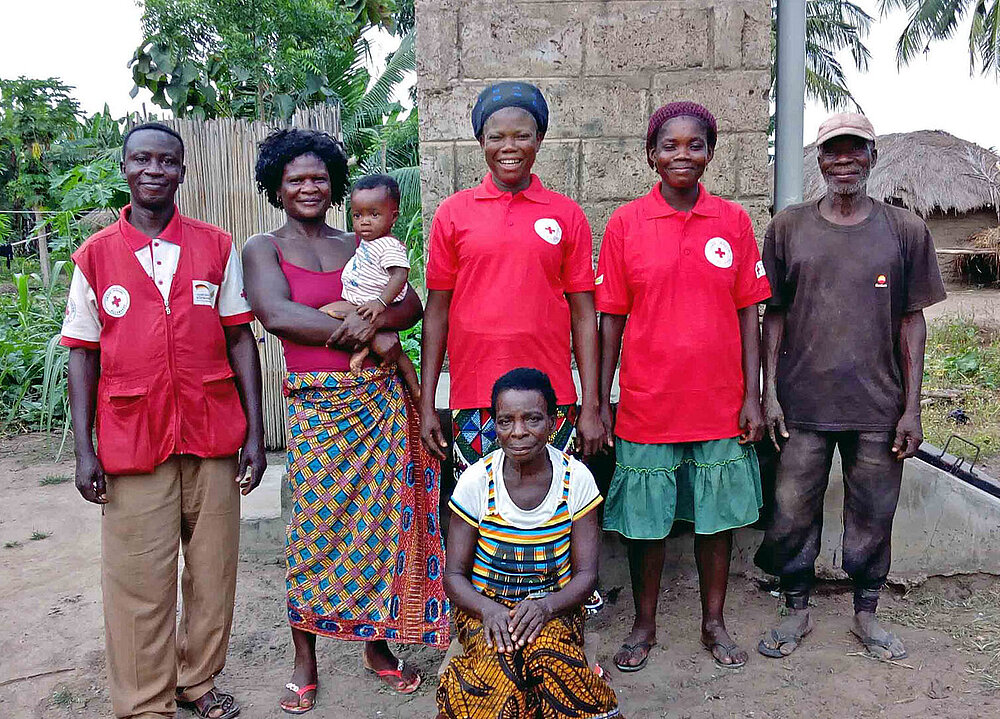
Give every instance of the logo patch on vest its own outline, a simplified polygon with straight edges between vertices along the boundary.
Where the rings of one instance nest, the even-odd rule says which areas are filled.
[[[556,245],[561,241],[562,233],[562,229],[556,220],[549,218],[542,218],[537,220],[534,225],[534,229],[541,238],[550,244]]]
[[[877,288],[887,288],[888,284],[886,275],[882,274],[879,274],[876,279],[874,285]]]
[[[215,307],[219,286],[204,280],[192,280],[193,294],[193,304],[212,307]]]
[[[102,298],[102,306],[105,312],[112,317],[119,318],[125,315],[130,306],[130,296],[128,291],[123,287],[119,285],[112,285],[107,288]]]
[[[765,269],[762,261],[757,261],[755,268],[755,275],[757,279],[761,278],[765,276]]]
[[[733,263],[733,255],[730,243],[726,240],[720,237],[715,237],[707,241],[705,248],[705,257],[714,266],[725,269],[731,267]]]

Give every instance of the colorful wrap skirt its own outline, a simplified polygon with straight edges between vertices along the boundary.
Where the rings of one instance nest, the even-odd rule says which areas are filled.
[[[449,606],[443,590],[444,553],[438,514],[440,466],[421,446],[418,413],[392,367],[365,368],[358,377],[348,372],[289,373],[283,388],[288,401],[288,460],[293,509],[286,533],[286,565],[287,613],[292,627],[316,634],[347,640],[386,640],[445,648],[449,643]]]
[[[712,534],[757,522],[762,504],[762,491],[758,461],[753,445],[741,445],[736,438],[672,444],[643,444],[615,438],[617,463],[605,504],[604,529],[617,532],[628,538],[652,540],[666,538],[676,520],[692,523],[697,534]]]
[[[489,408],[452,410],[455,480],[470,466],[499,448],[494,421]],[[575,436],[575,427],[578,416],[578,407],[574,404],[557,406],[556,423],[548,442],[561,452],[570,452]]]
[[[461,610],[455,610],[456,628],[464,653],[453,658],[441,677],[437,693],[438,716],[450,719],[608,719],[620,717],[617,698],[610,685],[589,667],[583,648],[584,613],[582,608],[574,613],[554,618],[545,624],[538,638],[532,643],[510,654],[503,654],[486,645],[482,621]]]

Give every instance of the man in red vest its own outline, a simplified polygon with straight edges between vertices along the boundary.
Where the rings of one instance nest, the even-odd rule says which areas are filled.
[[[60,342],[70,348],[69,387],[76,456],[76,487],[87,501],[102,505],[102,581],[109,682],[116,717],[149,719],[174,716],[178,702],[209,719],[231,719],[241,712],[233,697],[214,688],[214,677],[224,666],[233,614],[239,533],[240,499],[258,485],[266,465],[261,408],[261,376],[250,307],[244,296],[241,263],[230,236],[217,227],[180,215],[173,200],[185,173],[183,140],[167,126],[150,123],[134,127],[124,138],[122,168],[132,195],[118,222],[93,235],[73,254],[75,265]],[[183,606],[179,626],[176,619],[178,545],[184,549]],[[96,418],[97,451],[91,437]]]

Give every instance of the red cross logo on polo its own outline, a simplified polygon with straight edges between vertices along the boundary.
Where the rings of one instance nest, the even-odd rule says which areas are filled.
[[[107,314],[112,317],[119,318],[125,315],[130,306],[130,296],[127,290],[123,287],[119,285],[112,285],[107,288],[104,293],[102,299],[102,307]]]
[[[714,266],[725,269],[731,267],[733,263],[733,255],[730,243],[726,240],[720,237],[715,237],[708,240],[705,246],[705,257]]]
[[[535,232],[544,240],[550,244],[556,245],[561,241],[562,235],[562,229],[556,220],[549,218],[541,218],[536,221],[534,225]]]
[[[888,286],[887,279],[886,275],[882,274],[879,274],[876,279],[874,286],[877,288],[884,288]]]

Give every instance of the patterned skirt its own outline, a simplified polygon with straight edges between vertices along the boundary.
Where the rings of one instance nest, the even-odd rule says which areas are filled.
[[[582,610],[555,618],[545,624],[539,637],[532,643],[510,654],[502,654],[487,646],[481,621],[460,610],[455,611],[458,638],[464,650],[463,654],[452,659],[441,678],[437,693],[438,715],[452,719],[584,719],[610,719],[620,717],[617,699],[610,685],[589,667],[583,648],[584,614]]]
[[[494,421],[489,408],[477,408],[456,410],[452,410],[455,480],[470,466],[499,448]],[[575,436],[575,427],[578,415],[578,407],[574,404],[557,406],[556,423],[548,443],[563,452],[570,452]]]
[[[358,377],[347,372],[289,373],[283,388],[288,401],[288,458],[293,510],[286,534],[286,580],[288,617],[291,626],[311,633],[349,640],[387,640],[445,648],[449,642],[449,607],[442,585],[444,558],[438,515],[439,465],[421,446],[418,414],[396,373],[389,366],[364,369]]]

